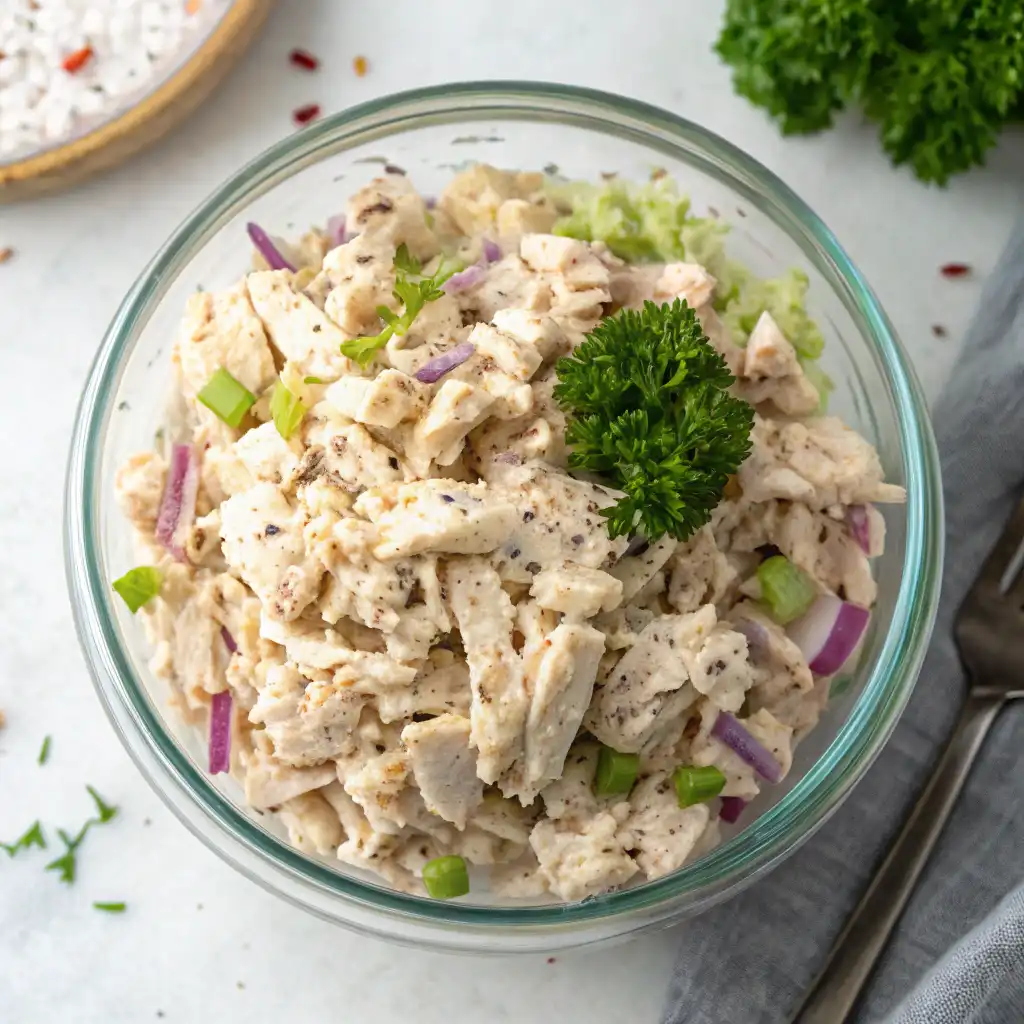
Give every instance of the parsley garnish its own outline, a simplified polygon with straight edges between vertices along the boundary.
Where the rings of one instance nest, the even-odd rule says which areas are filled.
[[[605,476],[611,485],[626,493],[616,505],[602,510],[612,538],[640,531],[652,542],[666,533],[682,541],[708,522],[729,478],[749,454],[753,409],[727,392],[734,379],[721,356],[708,341],[695,314],[685,301],[677,299],[671,306],[645,302],[643,311],[625,310],[600,322],[571,356],[560,360],[555,369],[559,380],[553,395],[569,415],[566,433],[571,467]]]
[[[23,835],[10,844],[0,842],[0,848],[4,849],[10,857],[14,857],[20,850],[26,850],[33,846],[45,850],[47,844],[42,831],[41,823],[37,820],[28,829]]]
[[[92,826],[106,823],[116,816],[118,809],[114,806],[108,805],[90,784],[85,787],[96,805],[98,817],[89,818],[74,837],[70,836],[62,829],[58,829],[58,834],[65,847],[65,854],[46,865],[45,871],[58,871],[60,881],[70,884],[74,882],[76,874],[76,851]]]
[[[126,904],[123,902],[94,902],[93,907],[98,910],[109,913],[123,913],[126,909]]]
[[[51,738],[48,734],[44,739],[42,746],[38,755],[37,762],[40,766],[44,765],[48,760],[51,742]]]
[[[99,816],[98,823],[102,824],[107,822],[117,815],[118,808],[115,806],[107,805],[99,794],[91,785],[87,785],[86,788],[96,805]]]
[[[426,303],[440,298],[443,293],[442,286],[455,271],[446,271],[442,262],[431,277],[422,278],[422,263],[412,255],[404,243],[397,248],[394,260],[396,283],[393,291],[394,299],[404,307],[401,316],[384,305],[377,307],[376,312],[386,326],[378,335],[352,339],[341,343],[341,353],[365,368],[371,363],[376,352],[388,342],[392,336],[405,334]]]
[[[76,859],[75,852],[96,819],[89,819],[83,826],[76,836],[72,837],[62,829],[58,829],[58,834],[65,847],[65,854],[46,865],[45,870],[59,872],[59,880],[67,884],[73,884],[76,874]]]

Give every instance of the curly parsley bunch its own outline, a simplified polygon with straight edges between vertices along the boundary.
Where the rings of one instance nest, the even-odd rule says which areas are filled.
[[[721,356],[708,341],[695,314],[685,301],[677,299],[671,306],[646,302],[642,311],[625,310],[600,322],[571,356],[558,361],[555,398],[568,414],[566,438],[571,447],[570,467],[603,476],[626,495],[614,506],[603,510],[612,538],[640,531],[651,541],[665,534],[683,540],[707,522],[729,479],[749,453],[753,408],[727,392],[734,379]]]
[[[814,132],[830,126],[835,113],[854,102],[879,126],[883,146],[895,164],[908,163],[922,180],[944,184],[950,176],[981,163],[1006,122],[1024,117],[1024,7],[1019,0],[727,0],[724,28],[715,48],[732,69],[735,91],[767,110],[779,123],[784,134]]]

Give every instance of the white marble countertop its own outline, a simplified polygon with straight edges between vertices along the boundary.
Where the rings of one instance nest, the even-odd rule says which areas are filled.
[[[751,152],[789,183],[830,225],[874,286],[912,354],[929,394],[934,394],[953,364],[960,334],[1022,202],[1024,136],[1005,137],[986,168],[937,191],[888,166],[870,128],[851,116],[822,138],[783,141],[762,115],[737,98],[710,48],[720,17],[720,3],[698,0],[565,4],[529,0],[507,5],[438,0],[428,6],[403,0],[381,6],[323,0],[282,0],[262,40],[225,87],[187,126],[123,169],[65,194],[0,210],[0,244],[17,252],[0,270],[0,343],[5,369],[5,398],[0,404],[5,470],[0,495],[0,594],[0,703],[8,722],[0,737],[0,838],[11,839],[37,817],[50,827],[83,821],[91,808],[83,786],[87,781],[122,808],[121,816],[82,845],[78,882],[68,889],[42,870],[43,854],[0,859],[0,1018],[13,1024],[275,1021],[447,1024],[558,1019],[596,1023],[655,1021],[674,952],[672,933],[650,936],[620,948],[548,958],[474,961],[397,948],[349,934],[303,914],[239,877],[182,828],[136,773],[101,712],[76,645],[64,585],[60,534],[63,473],[75,402],[98,339],[134,276],[179,220],[227,174],[289,129],[291,109],[314,100],[330,111],[394,90],[455,79],[515,78],[556,80],[627,93],[701,122]],[[323,57],[323,70],[313,77],[290,68],[286,54],[298,44]],[[954,282],[940,277],[938,266],[951,259],[972,264],[974,275]],[[114,917],[91,909],[93,900],[125,900],[128,912]],[[38,768],[35,757],[45,734],[53,737],[50,763]],[[350,61],[366,54],[370,74],[357,79]],[[934,323],[947,327],[948,337],[933,337]]]

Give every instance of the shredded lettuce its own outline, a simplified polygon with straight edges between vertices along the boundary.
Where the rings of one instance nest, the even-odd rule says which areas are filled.
[[[820,358],[824,348],[824,340],[819,329],[806,311],[807,276],[798,269],[792,268],[780,277],[762,280],[750,276],[740,285],[737,296],[724,310],[723,319],[738,344],[744,345],[762,312],[769,312],[803,361]]]
[[[577,181],[554,187],[554,198],[563,208],[568,207],[570,212],[556,222],[553,233],[588,241],[603,240],[618,257],[632,262],[653,261],[679,261],[686,257],[681,234],[689,209],[689,200],[679,196],[673,181],[663,179],[640,186],[613,180],[600,187]]]
[[[643,184],[633,184],[614,179],[598,186],[583,182],[548,183],[552,199],[566,214],[555,223],[554,233],[583,240],[604,242],[619,257],[630,262],[687,261],[701,264],[718,280],[713,304],[737,345],[744,347],[760,314],[768,310],[795,349],[807,375],[821,395],[823,412],[834,384],[816,362],[824,350],[824,336],[806,311],[807,276],[796,267],[772,279],[761,279],[727,256],[725,242],[730,227],[716,218],[690,216],[691,204],[671,179],[665,177]]]

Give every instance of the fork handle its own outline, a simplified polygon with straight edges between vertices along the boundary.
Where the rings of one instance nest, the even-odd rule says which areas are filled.
[[[794,1024],[846,1024],[935,846],[985,738],[1005,700],[1001,694],[969,694],[952,735],[902,831],[831,950],[825,965],[791,1019]]]

